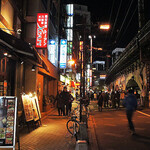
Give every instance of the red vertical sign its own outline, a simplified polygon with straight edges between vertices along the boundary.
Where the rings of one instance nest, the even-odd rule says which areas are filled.
[[[36,48],[47,48],[47,44],[48,32],[48,13],[38,13],[37,16],[37,21],[36,36]]]

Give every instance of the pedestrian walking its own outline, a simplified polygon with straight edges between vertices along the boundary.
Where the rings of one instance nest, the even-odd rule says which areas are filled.
[[[103,101],[103,97],[102,92],[99,93],[98,104],[98,109],[101,113],[102,111]]]
[[[111,96],[112,108],[116,108],[116,104],[115,93],[116,92],[112,91]]]
[[[136,134],[135,133],[135,130],[134,125],[132,121],[133,114],[134,112],[137,108],[137,100],[134,94],[133,95],[133,90],[131,89],[129,90],[127,95],[123,101],[123,106],[126,107],[126,113],[128,121],[129,127],[130,130],[132,135]]]
[[[109,96],[107,92],[103,94],[104,106],[105,108],[109,106],[108,105]]]
[[[117,109],[120,107],[120,94],[118,90],[116,93],[116,97]]]
[[[95,100],[94,99],[94,93],[92,91],[91,96],[91,101]]]
[[[61,91],[62,90],[59,90],[53,104],[55,105],[56,101],[57,103],[58,114],[59,116],[62,115],[63,111],[62,110],[63,102],[60,95]]]
[[[73,100],[74,102],[74,97],[72,95],[70,90],[69,93],[69,114],[71,113],[72,105]]]
[[[70,95],[68,91],[67,93],[67,88],[66,85],[60,95],[61,99],[62,99],[63,105],[62,106],[63,116],[67,116],[66,115],[68,116],[69,104]]]

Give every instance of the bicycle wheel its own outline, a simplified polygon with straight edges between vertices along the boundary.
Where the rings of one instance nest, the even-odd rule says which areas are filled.
[[[66,125],[67,126],[67,130],[68,130],[70,134],[75,135],[79,130],[80,123],[76,120],[69,120]]]

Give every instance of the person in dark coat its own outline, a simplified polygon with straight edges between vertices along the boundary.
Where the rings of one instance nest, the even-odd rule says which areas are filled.
[[[98,110],[102,112],[103,100],[103,98],[102,93],[99,93],[98,104]]]
[[[118,106],[116,107],[119,108],[120,106],[120,94],[118,90],[116,93],[116,102]]]
[[[71,113],[72,103],[74,101],[74,97],[72,95],[70,90],[69,93],[69,97],[70,95],[69,102],[69,113]]]
[[[58,115],[60,115],[58,116],[62,115],[62,110],[63,102],[60,96],[61,90],[59,90],[54,102],[54,104],[57,102]]]
[[[107,92],[103,94],[104,106],[104,107],[108,107],[108,104],[109,96]]]
[[[131,90],[129,90],[127,95],[123,101],[123,106],[126,107],[126,113],[128,121],[129,127],[130,131],[131,129],[131,134],[134,135],[135,134],[135,130],[134,125],[132,121],[133,114],[134,112],[137,108],[137,100],[134,94],[133,95],[133,90],[129,89]]]
[[[64,117],[66,114],[68,116],[69,105],[70,95],[68,91],[67,93],[67,88],[66,85],[60,95],[61,98],[63,103],[62,108],[63,113]]]
[[[115,93],[116,92],[112,91],[111,96],[112,107],[115,108],[116,108],[116,100]]]

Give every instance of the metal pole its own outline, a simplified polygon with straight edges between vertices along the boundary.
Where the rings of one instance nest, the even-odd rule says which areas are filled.
[[[90,71],[91,69],[90,74],[91,72],[90,81],[90,88],[92,85],[92,53],[93,41],[92,37],[91,35],[90,46],[91,44],[90,55]]]
[[[139,30],[143,27],[145,23],[145,19],[144,8],[144,0],[138,0],[138,11],[139,25]]]

